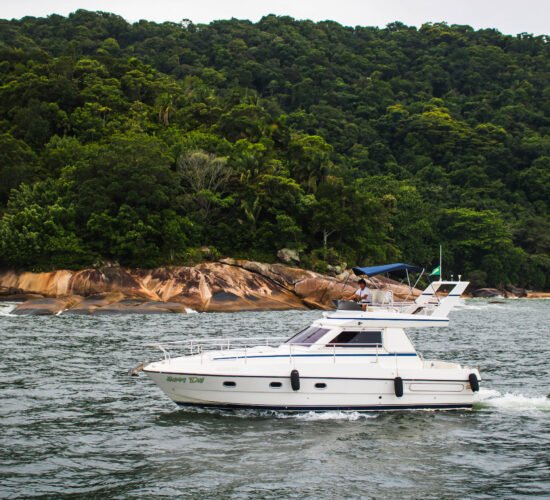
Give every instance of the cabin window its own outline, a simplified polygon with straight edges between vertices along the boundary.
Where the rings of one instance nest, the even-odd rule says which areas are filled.
[[[223,384],[224,387],[236,387],[236,382],[232,381],[224,381]]]
[[[271,382],[270,385],[271,388],[280,388],[282,387],[282,383],[280,382]]]
[[[343,331],[332,340],[327,346],[348,347],[382,347],[382,331]]]
[[[329,329],[321,328],[315,326],[311,326],[301,331],[291,338],[285,343],[289,344],[312,345],[329,331]]]
[[[315,388],[319,389],[323,389],[327,387],[327,384],[325,383],[316,383],[315,386]]]

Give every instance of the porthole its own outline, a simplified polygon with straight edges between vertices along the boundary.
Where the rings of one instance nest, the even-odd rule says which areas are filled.
[[[224,381],[223,384],[223,386],[228,387],[236,387],[236,382],[232,381]]]
[[[282,383],[280,382],[271,382],[270,384],[270,388],[280,388],[282,387]]]
[[[315,386],[315,388],[319,389],[323,389],[327,387],[327,384],[325,383],[316,383]]]

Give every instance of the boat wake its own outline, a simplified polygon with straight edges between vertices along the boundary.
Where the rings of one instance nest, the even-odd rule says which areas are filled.
[[[178,413],[182,412],[191,413],[201,413],[228,417],[249,419],[250,418],[272,418],[286,420],[311,421],[331,421],[335,420],[348,421],[354,421],[375,418],[381,414],[378,412],[372,412],[342,411],[338,410],[318,412],[311,411],[295,412],[288,412],[271,410],[235,409],[228,410],[211,408],[203,408],[195,407],[193,408],[178,409]]]
[[[286,420],[293,420],[309,422],[320,421],[346,421],[350,422],[380,417],[383,412],[370,412],[342,411],[338,410],[318,412],[311,411],[297,412],[289,412],[270,410],[235,409],[229,410],[196,407],[181,409],[177,412],[203,413],[236,418],[272,418]],[[490,389],[481,389],[477,401],[474,405],[474,410],[496,409],[515,412],[536,411],[550,411],[550,396],[526,396],[521,394],[503,393]],[[418,412],[431,412],[434,410],[418,410]]]
[[[305,421],[329,421],[334,420],[355,421],[363,419],[375,418],[379,415],[376,413],[368,413],[352,411],[336,411],[315,412],[291,413],[277,412],[273,414],[276,418],[285,419],[289,419]]]
[[[542,411],[550,411],[550,398],[546,396],[526,396],[522,394],[505,393],[503,394],[496,390],[486,389],[481,389],[479,395],[478,401],[474,406],[475,409],[495,408],[510,411],[523,411],[527,410]]]
[[[18,303],[14,302],[0,302],[0,316],[16,316],[10,313],[17,307]]]

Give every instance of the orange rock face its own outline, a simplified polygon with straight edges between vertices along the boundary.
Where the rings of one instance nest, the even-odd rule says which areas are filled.
[[[356,288],[352,277],[347,282],[306,270],[275,264],[226,259],[216,263],[203,263],[193,267],[167,267],[148,270],[120,268],[86,269],[79,271],[60,270],[48,273],[18,273],[11,271],[0,273],[0,290],[10,291],[12,299],[18,295],[24,298],[31,294],[37,294],[43,298],[27,301],[14,311],[20,314],[55,314],[60,311],[77,314],[106,313],[147,313],[184,312],[189,309],[210,312],[252,310],[331,309],[334,301],[350,295]],[[392,289],[396,298],[402,299],[409,294],[409,289],[394,282],[374,278],[368,285]]]
[[[52,298],[48,297],[44,298],[28,300],[17,307],[13,312],[14,314],[41,315],[51,315],[60,313],[70,309],[81,301],[83,297],[73,296],[61,298]]]

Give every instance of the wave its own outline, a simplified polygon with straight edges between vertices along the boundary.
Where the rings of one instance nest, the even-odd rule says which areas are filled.
[[[333,411],[316,412],[296,413],[289,413],[275,412],[273,416],[283,419],[292,419],[306,421],[326,421],[335,420],[356,421],[361,419],[376,418],[379,414],[353,411],[341,411],[335,410]]]
[[[364,419],[377,418],[381,412],[365,412],[351,411],[331,410],[319,412],[311,411],[289,412],[273,410],[251,409],[227,409],[209,408],[193,407],[191,408],[181,408],[172,413],[173,415],[183,413],[206,414],[227,417],[248,419],[251,418],[271,418],[287,420],[312,421],[331,421],[335,420],[350,421],[355,421]]]
[[[479,303],[475,304],[470,300],[466,300],[462,298],[460,298],[458,303],[454,306],[454,309],[459,310],[479,310],[487,308],[488,304],[486,303]]]
[[[467,303],[463,305],[459,303],[454,309],[462,311],[465,310],[482,310],[500,308],[507,307],[505,306],[510,305],[505,301],[517,300],[515,299],[490,299],[492,300],[496,300],[499,302],[491,302],[480,304],[469,304]]]
[[[16,316],[10,313],[16,308],[19,303],[15,302],[0,302],[0,316]]]
[[[505,393],[503,394],[496,390],[481,389],[475,407],[480,408],[494,408],[513,411],[538,410],[539,411],[550,411],[550,398],[546,396],[528,396],[521,394]]]
[[[480,310],[485,309],[489,306],[485,305],[486,306],[475,305],[460,305],[460,304],[455,306],[455,309],[460,310]]]

